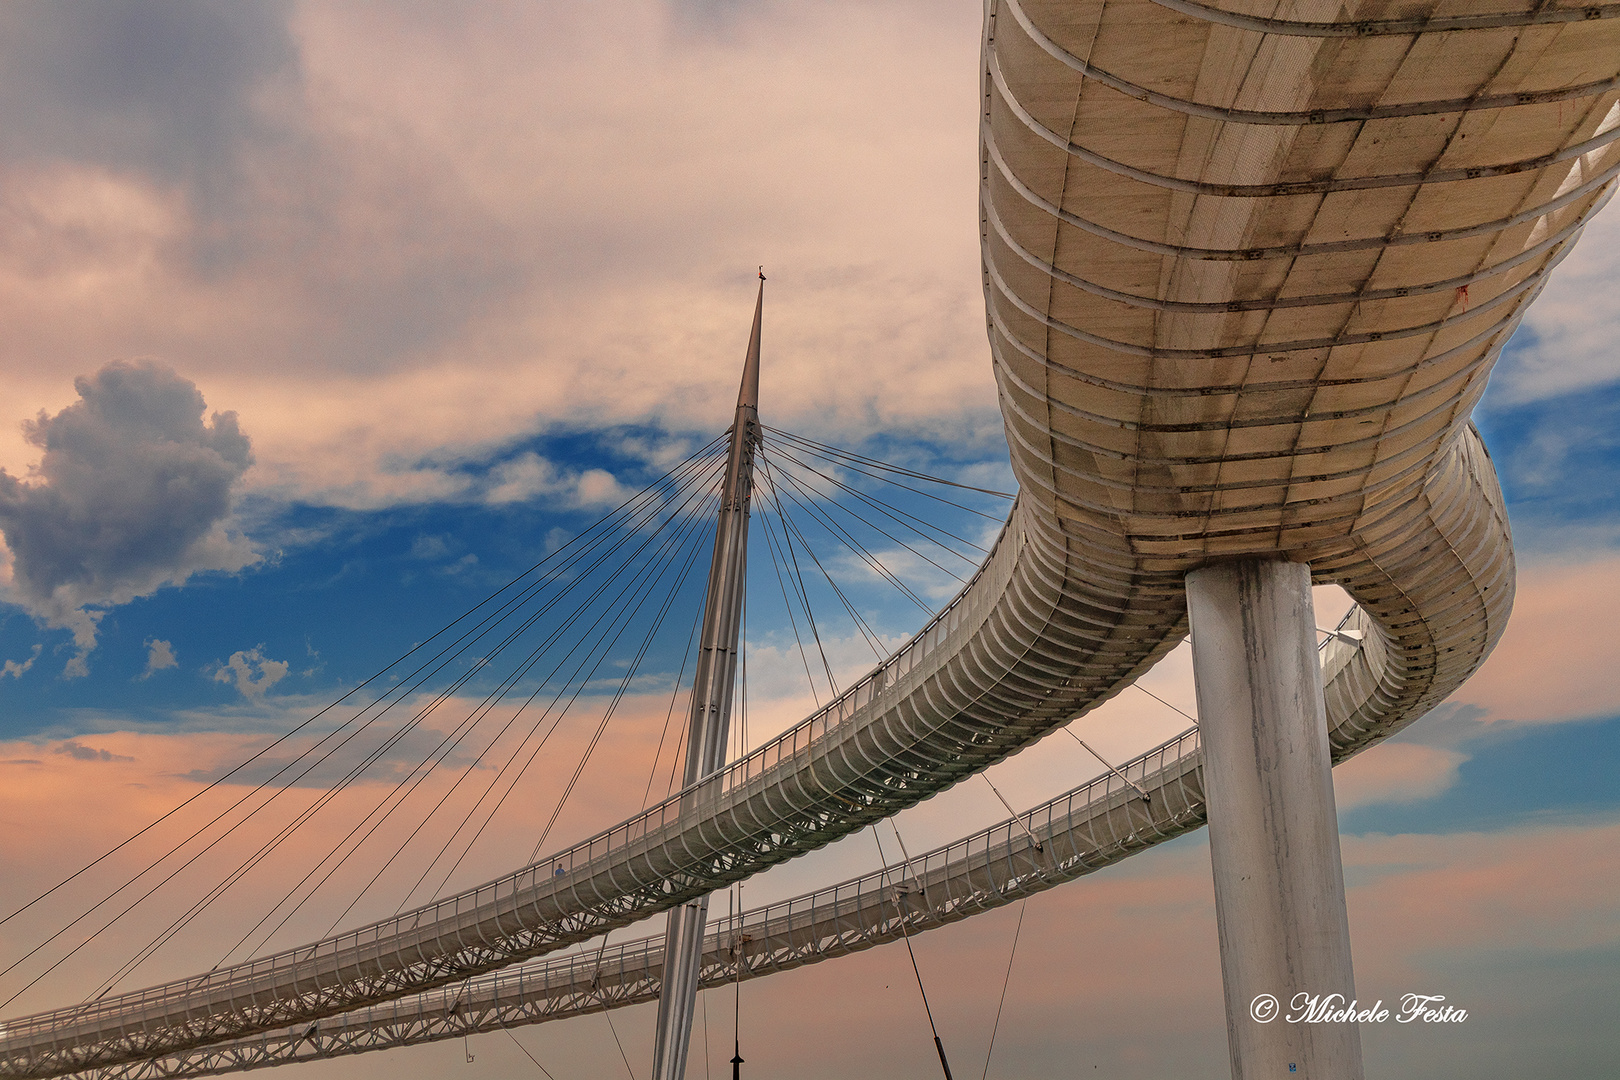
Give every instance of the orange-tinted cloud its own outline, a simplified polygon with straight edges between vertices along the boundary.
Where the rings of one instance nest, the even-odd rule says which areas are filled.
[[[1620,558],[1608,557],[1589,561],[1535,565],[1521,568],[1514,610],[1502,640],[1479,673],[1453,696],[1453,700],[1485,708],[1491,719],[1514,721],[1547,721],[1620,713],[1620,682],[1613,675],[1620,658],[1620,643],[1604,629],[1612,619],[1613,598],[1620,595]]]
[[[894,426],[993,440],[999,436],[979,296],[975,186],[977,4],[879,3],[737,11],[699,34],[665,2],[639,0],[615,9],[613,34],[601,34],[596,11],[499,4],[459,13],[309,4],[276,27],[272,11],[215,30],[257,65],[217,92],[228,138],[184,142],[185,171],[89,144],[49,157],[14,154],[0,185],[24,220],[0,246],[0,315],[8,325],[0,384],[18,417],[67,404],[71,379],[113,357],[152,356],[196,380],[213,406],[238,411],[255,440],[257,488],[353,505],[457,495],[456,481],[431,462],[474,453],[549,425],[649,421],[686,429],[722,426],[745,342],[755,264],[767,269],[765,412],[773,423],[847,434]],[[0,462],[17,472],[34,454],[16,439],[0,442]]]

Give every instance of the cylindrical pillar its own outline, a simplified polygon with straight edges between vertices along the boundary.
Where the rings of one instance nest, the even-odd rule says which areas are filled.
[[[1229,1045],[1234,1080],[1309,1078],[1313,1080],[1362,1080],[1359,1028],[1355,1023],[1300,1021],[1301,1005],[1312,997],[1346,1010],[1355,998],[1339,839],[1308,566],[1276,560],[1245,559],[1200,568],[1186,578]]]

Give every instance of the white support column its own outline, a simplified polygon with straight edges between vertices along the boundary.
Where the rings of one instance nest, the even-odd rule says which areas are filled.
[[[1360,1029],[1352,1023],[1288,1023],[1299,995],[1342,995],[1342,1009],[1355,999],[1338,830],[1308,566],[1281,561],[1249,559],[1203,567],[1186,577],[1230,1054],[1234,1080],[1362,1080]],[[1275,1011],[1262,995],[1276,999]]]

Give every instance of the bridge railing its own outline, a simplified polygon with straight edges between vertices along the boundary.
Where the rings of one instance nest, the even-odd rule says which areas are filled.
[[[741,913],[733,924],[716,926],[706,937],[701,981],[705,987],[800,966],[952,922],[1102,868],[1132,851],[1180,834],[1202,821],[1202,790],[1195,778],[1200,740],[1192,728],[1119,767],[1135,786],[1107,772],[1037,807],[951,843],[839,883]],[[134,1080],[162,1076],[190,1076],[402,1045],[651,1000],[657,994],[664,957],[661,935],[578,952],[496,972],[285,1030],[93,1073],[100,1080]]]
[[[680,846],[690,841],[695,809],[707,810],[698,839],[726,845],[767,824],[738,817],[735,812],[758,789],[781,781],[787,766],[824,748],[937,651],[981,622],[998,589],[974,589],[987,576],[1008,575],[1010,517],[989,556],[959,593],[906,644],[822,708],[728,766],[628,820],[512,874],[390,918],[314,942],[196,976],[6,1022],[0,1052],[35,1054],[77,1046],[88,1040],[126,1039],[154,1033],[161,1028],[270,1007],[290,996],[319,997],[359,979],[386,980],[391,972],[430,965],[447,950],[499,949],[508,937],[535,925],[566,929],[571,912],[616,901],[628,889],[658,888],[680,871]],[[813,802],[826,798],[826,792],[804,792]]]

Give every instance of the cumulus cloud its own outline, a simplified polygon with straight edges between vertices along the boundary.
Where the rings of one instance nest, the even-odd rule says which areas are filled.
[[[148,649],[148,654],[146,666],[140,678],[144,679],[148,678],[157,671],[177,667],[177,661],[173,648],[172,643],[166,640],[154,639],[146,642]]]
[[[264,656],[261,645],[249,650],[241,650],[233,653],[229,660],[213,669],[213,677],[215,681],[234,685],[247,699],[262,700],[269,690],[287,675],[290,667],[289,662],[270,659]]]
[[[74,381],[80,400],[50,417],[44,412],[24,425],[28,442],[44,451],[40,462],[25,480],[0,469],[0,531],[12,556],[9,598],[49,626],[72,630],[77,650],[63,674],[82,675],[105,609],[181,582],[200,570],[237,570],[257,558],[245,538],[226,529],[234,486],[252,462],[249,439],[239,429],[235,413],[215,413],[204,422],[205,401],[194,384],[167,368],[151,363],[116,362]]]

